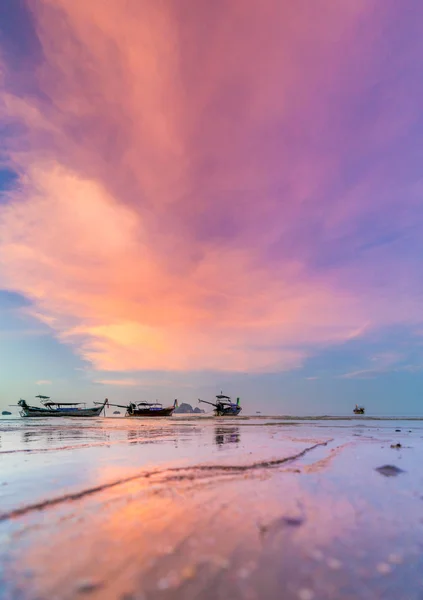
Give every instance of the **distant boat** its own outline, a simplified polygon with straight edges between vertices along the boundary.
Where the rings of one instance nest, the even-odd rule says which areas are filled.
[[[2,410],[2,415],[4,416],[8,416],[12,414],[11,412],[4,410],[3,412]]]
[[[165,407],[159,402],[150,403],[148,402],[130,403],[126,405],[109,404],[109,406],[117,407],[126,409],[125,417],[162,417],[171,416],[177,406],[177,400],[175,400],[173,406]]]
[[[17,405],[21,407],[20,413],[20,417],[98,417],[108,403],[107,398],[100,406],[91,408],[79,408],[85,403],[71,402],[52,402],[49,397],[39,395],[35,398],[39,398],[44,406],[38,407],[29,406],[25,400],[20,399]]]
[[[355,415],[356,414],[365,414],[365,407],[356,405],[353,411]]]
[[[113,414],[121,414],[120,411],[114,411]]]
[[[240,398],[237,398],[236,403],[232,403],[230,397],[225,395],[221,392],[222,393],[216,396],[216,402],[212,402],[206,401],[199,399],[198,401],[201,403],[206,403],[215,407],[215,416],[236,416],[240,413],[242,409],[240,405]]]

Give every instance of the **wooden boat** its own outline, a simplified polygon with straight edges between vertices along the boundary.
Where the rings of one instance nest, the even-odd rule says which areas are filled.
[[[72,402],[52,402],[49,397],[39,395],[35,397],[40,399],[43,406],[41,407],[37,407],[29,406],[24,399],[20,399],[17,405],[21,407],[20,414],[21,417],[98,417],[108,404],[107,398],[100,406],[91,408],[81,408],[81,405],[86,405],[84,403]]]
[[[148,402],[130,403],[126,405],[109,404],[109,406],[117,407],[126,409],[125,417],[164,417],[171,416],[177,406],[177,400],[175,399],[173,406],[164,407],[161,403],[157,402],[151,403]]]
[[[215,412],[215,416],[236,416],[240,413],[242,409],[240,405],[240,399],[238,396],[236,403],[232,403],[230,397],[225,395],[221,392],[218,396],[217,394],[215,403],[198,399],[199,403],[206,403],[215,407],[214,414]]]
[[[145,402],[141,402],[137,404],[130,403],[127,408],[127,412],[126,416],[135,417],[155,417],[172,416],[174,411],[177,406],[177,400],[175,400],[174,405],[169,407],[164,407],[160,402],[151,403]]]
[[[365,414],[365,407],[356,405],[353,411],[355,415],[356,414]]]

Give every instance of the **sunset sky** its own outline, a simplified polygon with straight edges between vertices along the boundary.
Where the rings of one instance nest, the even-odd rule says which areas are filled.
[[[370,414],[414,414],[423,412],[423,3],[415,0],[1,0],[0,15],[0,407],[40,393],[59,399],[110,400],[159,399],[166,403],[176,398],[194,404],[223,390],[242,399],[247,412],[318,414],[349,413],[356,402],[365,404]]]

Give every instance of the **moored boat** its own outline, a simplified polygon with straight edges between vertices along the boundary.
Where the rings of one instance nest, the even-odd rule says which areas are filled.
[[[240,399],[238,396],[236,403],[231,402],[231,398],[225,395],[221,392],[222,393],[216,396],[216,402],[212,402],[206,401],[199,399],[199,403],[205,403],[215,407],[214,410],[215,416],[236,416],[240,413],[242,409],[240,405]]]
[[[177,406],[177,401],[176,398],[172,406],[165,407],[159,402],[150,403],[145,401],[137,403],[130,403],[126,405],[108,404],[111,406],[126,409],[125,417],[164,417],[171,416]]]
[[[20,399],[17,405],[21,407],[20,414],[21,417],[96,417],[100,415],[108,403],[107,398],[103,403],[96,407],[88,408],[81,408],[82,404],[84,407],[86,403],[76,402],[52,402],[49,397],[43,396],[35,396],[40,399],[43,406],[41,407],[36,407],[28,405],[24,399]]]

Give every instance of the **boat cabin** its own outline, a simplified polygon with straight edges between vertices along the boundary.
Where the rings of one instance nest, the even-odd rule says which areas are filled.
[[[39,395],[35,398],[39,398],[41,402],[47,409],[60,411],[81,410],[79,407],[82,406],[85,408],[86,404],[79,402],[54,402],[50,400],[50,397]]]

